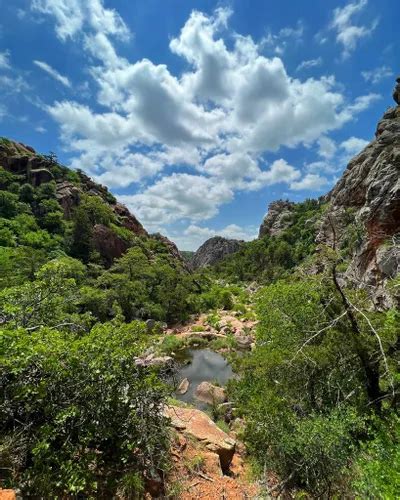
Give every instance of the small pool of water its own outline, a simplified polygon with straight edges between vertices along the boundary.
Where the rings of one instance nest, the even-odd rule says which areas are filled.
[[[179,400],[193,404],[199,409],[206,409],[208,405],[195,398],[195,392],[198,385],[203,381],[216,382],[221,386],[225,386],[229,379],[233,378],[234,374],[230,365],[222,355],[209,349],[190,349],[180,353],[177,357],[178,362],[186,363],[177,371],[176,379],[179,385],[181,380],[187,378],[190,383],[188,390],[185,394],[180,394],[176,393],[175,397]]]

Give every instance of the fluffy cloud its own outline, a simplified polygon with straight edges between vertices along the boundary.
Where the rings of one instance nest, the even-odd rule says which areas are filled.
[[[32,10],[45,14],[52,15],[56,21],[56,31],[57,35],[62,41],[80,35],[85,27],[95,31],[124,38],[129,37],[129,31],[125,23],[115,10],[104,8],[101,0],[32,0]]]
[[[325,136],[323,136],[318,139],[317,143],[318,143],[319,150],[318,155],[326,159],[331,159],[334,157],[337,148],[335,142],[331,139]]]
[[[69,80],[66,76],[61,75],[60,73],[45,62],[37,60],[34,60],[33,63],[38,67],[48,74],[57,81],[59,82],[63,85],[69,88],[71,88],[71,84]]]
[[[360,138],[357,138],[353,136],[346,140],[339,145],[343,152],[343,162],[346,163],[356,155],[360,153],[368,144],[368,141]]]
[[[307,173],[300,181],[291,182],[290,189],[297,191],[304,190],[319,191],[326,187],[331,182],[327,178],[318,174]]]
[[[264,56],[262,50],[269,42],[256,43],[252,38],[229,31],[228,23],[231,11],[225,8],[217,9],[211,17],[194,10],[176,38],[170,40],[170,50],[187,62],[186,70],[175,76],[167,66],[145,59],[133,62],[119,56],[114,45],[114,38],[122,39],[130,34],[126,26],[115,10],[106,9],[100,0],[34,0],[34,10],[55,17],[57,36],[62,40],[73,39],[80,43],[92,62],[89,72],[97,86],[97,110],[73,101],[56,102],[46,108],[59,125],[66,145],[73,154],[72,166],[83,166],[98,180],[116,188],[136,184],[136,194],[121,197],[151,229],[182,219],[196,221],[213,217],[222,204],[230,202],[238,191],[250,191],[278,183],[286,183],[291,190],[319,189],[328,183],[327,178],[309,170],[302,178],[302,172],[281,158],[265,166],[264,155],[284,147],[309,146],[317,142],[323,159],[333,157],[334,144],[325,135],[351,120],[379,97],[375,93],[360,97],[349,103],[333,76],[302,80],[289,75],[281,58]],[[302,40],[302,24],[294,29],[286,28],[279,33],[279,40]],[[182,166],[191,170],[159,177],[169,165]],[[334,26],[346,26],[344,20]],[[272,36],[273,43],[278,43],[278,39]]]
[[[393,76],[394,74],[391,68],[387,66],[384,65],[368,71],[363,71],[361,74],[365,81],[374,84],[376,84],[385,79]]]
[[[258,162],[248,155],[238,153],[234,153],[229,155],[225,154],[216,155],[207,160],[202,168],[203,171],[219,180],[231,188],[250,191],[259,189],[264,186],[284,182],[288,183],[300,177],[301,173],[282,159],[274,161],[269,169],[263,170],[258,166]]]
[[[233,191],[223,183],[215,182],[215,179],[196,175],[180,173],[175,173],[164,177],[145,189],[142,193],[134,195],[120,196],[121,200],[131,208],[148,227],[158,227],[163,224],[171,223],[181,219],[188,219],[197,221],[210,218],[217,214],[220,205],[233,200]]]
[[[347,58],[356,48],[359,41],[363,38],[370,35],[374,30],[378,23],[377,19],[373,21],[371,25],[367,26],[357,25],[353,23],[353,18],[365,8],[369,0],[357,0],[354,2],[348,4],[342,8],[339,7],[334,9],[331,27],[336,33],[336,41],[343,46],[342,58]]]

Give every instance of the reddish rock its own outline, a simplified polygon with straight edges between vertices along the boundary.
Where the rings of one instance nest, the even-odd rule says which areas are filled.
[[[0,489],[0,500],[16,500],[16,494],[14,490],[8,489]]]
[[[112,229],[101,224],[94,225],[93,234],[93,243],[94,247],[100,254],[107,264],[111,265],[114,260],[122,256],[126,252],[129,247],[129,244],[112,231]]]
[[[171,419],[171,425],[178,430],[200,442],[210,451],[216,453],[219,457],[222,471],[227,473],[235,452],[236,442],[220,429],[217,426],[204,412],[196,409],[186,408],[182,408],[174,406],[165,407],[165,415]]]
[[[126,228],[130,230],[134,233],[138,235],[142,235],[146,236],[148,234],[141,224],[136,218],[135,216],[131,214],[129,210],[123,205],[117,202],[113,207],[113,211],[118,217],[122,225]]]

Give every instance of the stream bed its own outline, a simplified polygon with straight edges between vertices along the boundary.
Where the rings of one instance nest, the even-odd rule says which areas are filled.
[[[188,378],[190,384],[186,394],[175,393],[176,399],[192,404],[198,409],[203,410],[208,407],[207,403],[202,402],[195,398],[195,392],[197,387],[201,382],[206,381],[217,384],[221,386],[225,386],[227,382],[235,376],[231,367],[227,360],[220,354],[209,349],[188,349],[180,353],[176,358],[178,362],[182,363],[182,367],[178,371],[176,377],[178,384],[182,379]]]

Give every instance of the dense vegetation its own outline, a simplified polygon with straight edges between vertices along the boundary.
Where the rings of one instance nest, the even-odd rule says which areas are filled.
[[[19,488],[24,495],[49,497],[111,497],[140,498],[147,482],[161,478],[168,469],[168,426],[161,410],[169,390],[163,375],[154,368],[137,367],[135,361],[154,341],[153,333],[142,322],[148,318],[171,323],[186,319],[191,313],[225,308],[247,315],[242,285],[255,280],[261,286],[255,300],[259,322],[255,349],[234,361],[242,378],[231,383],[230,392],[246,425],[243,437],[261,478],[271,469],[281,480],[275,491],[288,488],[313,497],[397,498],[400,494],[399,348],[400,316],[398,309],[377,312],[365,292],[345,287],[340,275],[364,235],[349,211],[347,229],[338,249],[315,252],[315,238],[319,219],[327,206],[311,199],[295,206],[291,225],[277,237],[266,237],[249,243],[211,269],[191,274],[161,239],[131,232],[112,208],[116,200],[103,187],[98,194],[84,188],[84,175],[63,168],[52,154],[45,159],[54,179],[34,184],[28,175],[12,173],[0,166],[0,478],[5,485]],[[118,259],[100,253],[94,242],[95,227],[101,225],[127,247]],[[57,183],[66,180],[80,190],[80,198],[67,215],[57,199]],[[166,336],[157,349],[168,354],[177,349],[178,338]],[[390,283],[393,290],[400,288],[399,279]],[[210,313],[209,325],[218,320]],[[223,286],[227,282],[241,285]]]
[[[292,215],[292,224],[281,235],[272,237],[267,235],[260,239],[247,243],[237,252],[229,256],[215,266],[214,271],[217,277],[226,279],[234,282],[256,280],[260,283],[269,283],[281,277],[289,275],[292,270],[305,259],[311,256],[315,249],[316,224],[320,216],[326,208],[324,204],[316,200],[307,200],[296,205]]]
[[[140,497],[147,482],[161,479],[168,466],[168,426],[161,410],[169,391],[162,375],[154,369],[137,368],[135,361],[155,340],[142,321],[148,318],[171,322],[187,318],[189,314],[210,307],[223,307],[231,297],[222,288],[212,284],[206,276],[193,277],[159,238],[136,234],[125,227],[112,208],[116,200],[104,188],[97,186],[94,194],[84,189],[85,176],[60,166],[53,155],[44,160],[53,178],[34,185],[28,173],[16,174],[0,167],[0,475],[3,485],[19,488],[24,495],[50,497],[82,494],[86,497]],[[93,236],[96,224],[101,224],[127,246],[121,258],[107,259],[96,250]],[[79,200],[66,215],[57,198],[57,185],[66,180],[79,190]]]
[[[249,244],[247,249],[219,267],[218,272],[231,270],[233,261],[244,267],[257,255],[256,269],[261,258],[254,248],[263,248],[263,255],[270,263],[270,273],[281,278],[261,277],[270,284],[259,290],[256,301],[258,320],[256,349],[247,356],[238,360],[236,367],[243,377],[230,387],[246,423],[244,438],[261,474],[268,470],[277,472],[282,481],[275,490],[298,489],[317,497],[331,498],[336,495],[346,497],[358,494],[365,498],[397,498],[400,493],[400,428],[398,419],[400,312],[397,308],[383,312],[376,311],[366,292],[344,287],[339,275],[347,266],[346,259],[359,241],[359,231],[355,224],[349,224],[340,248],[336,252],[327,249],[303,261],[307,254],[296,253],[307,241],[309,228],[296,225],[299,238],[288,255],[299,255],[296,265],[303,260],[302,266],[283,271],[279,263],[282,245],[290,236],[284,233],[272,243],[271,239]],[[394,291],[400,284],[398,279],[390,284]],[[319,274],[309,273],[310,268],[322,269]]]

